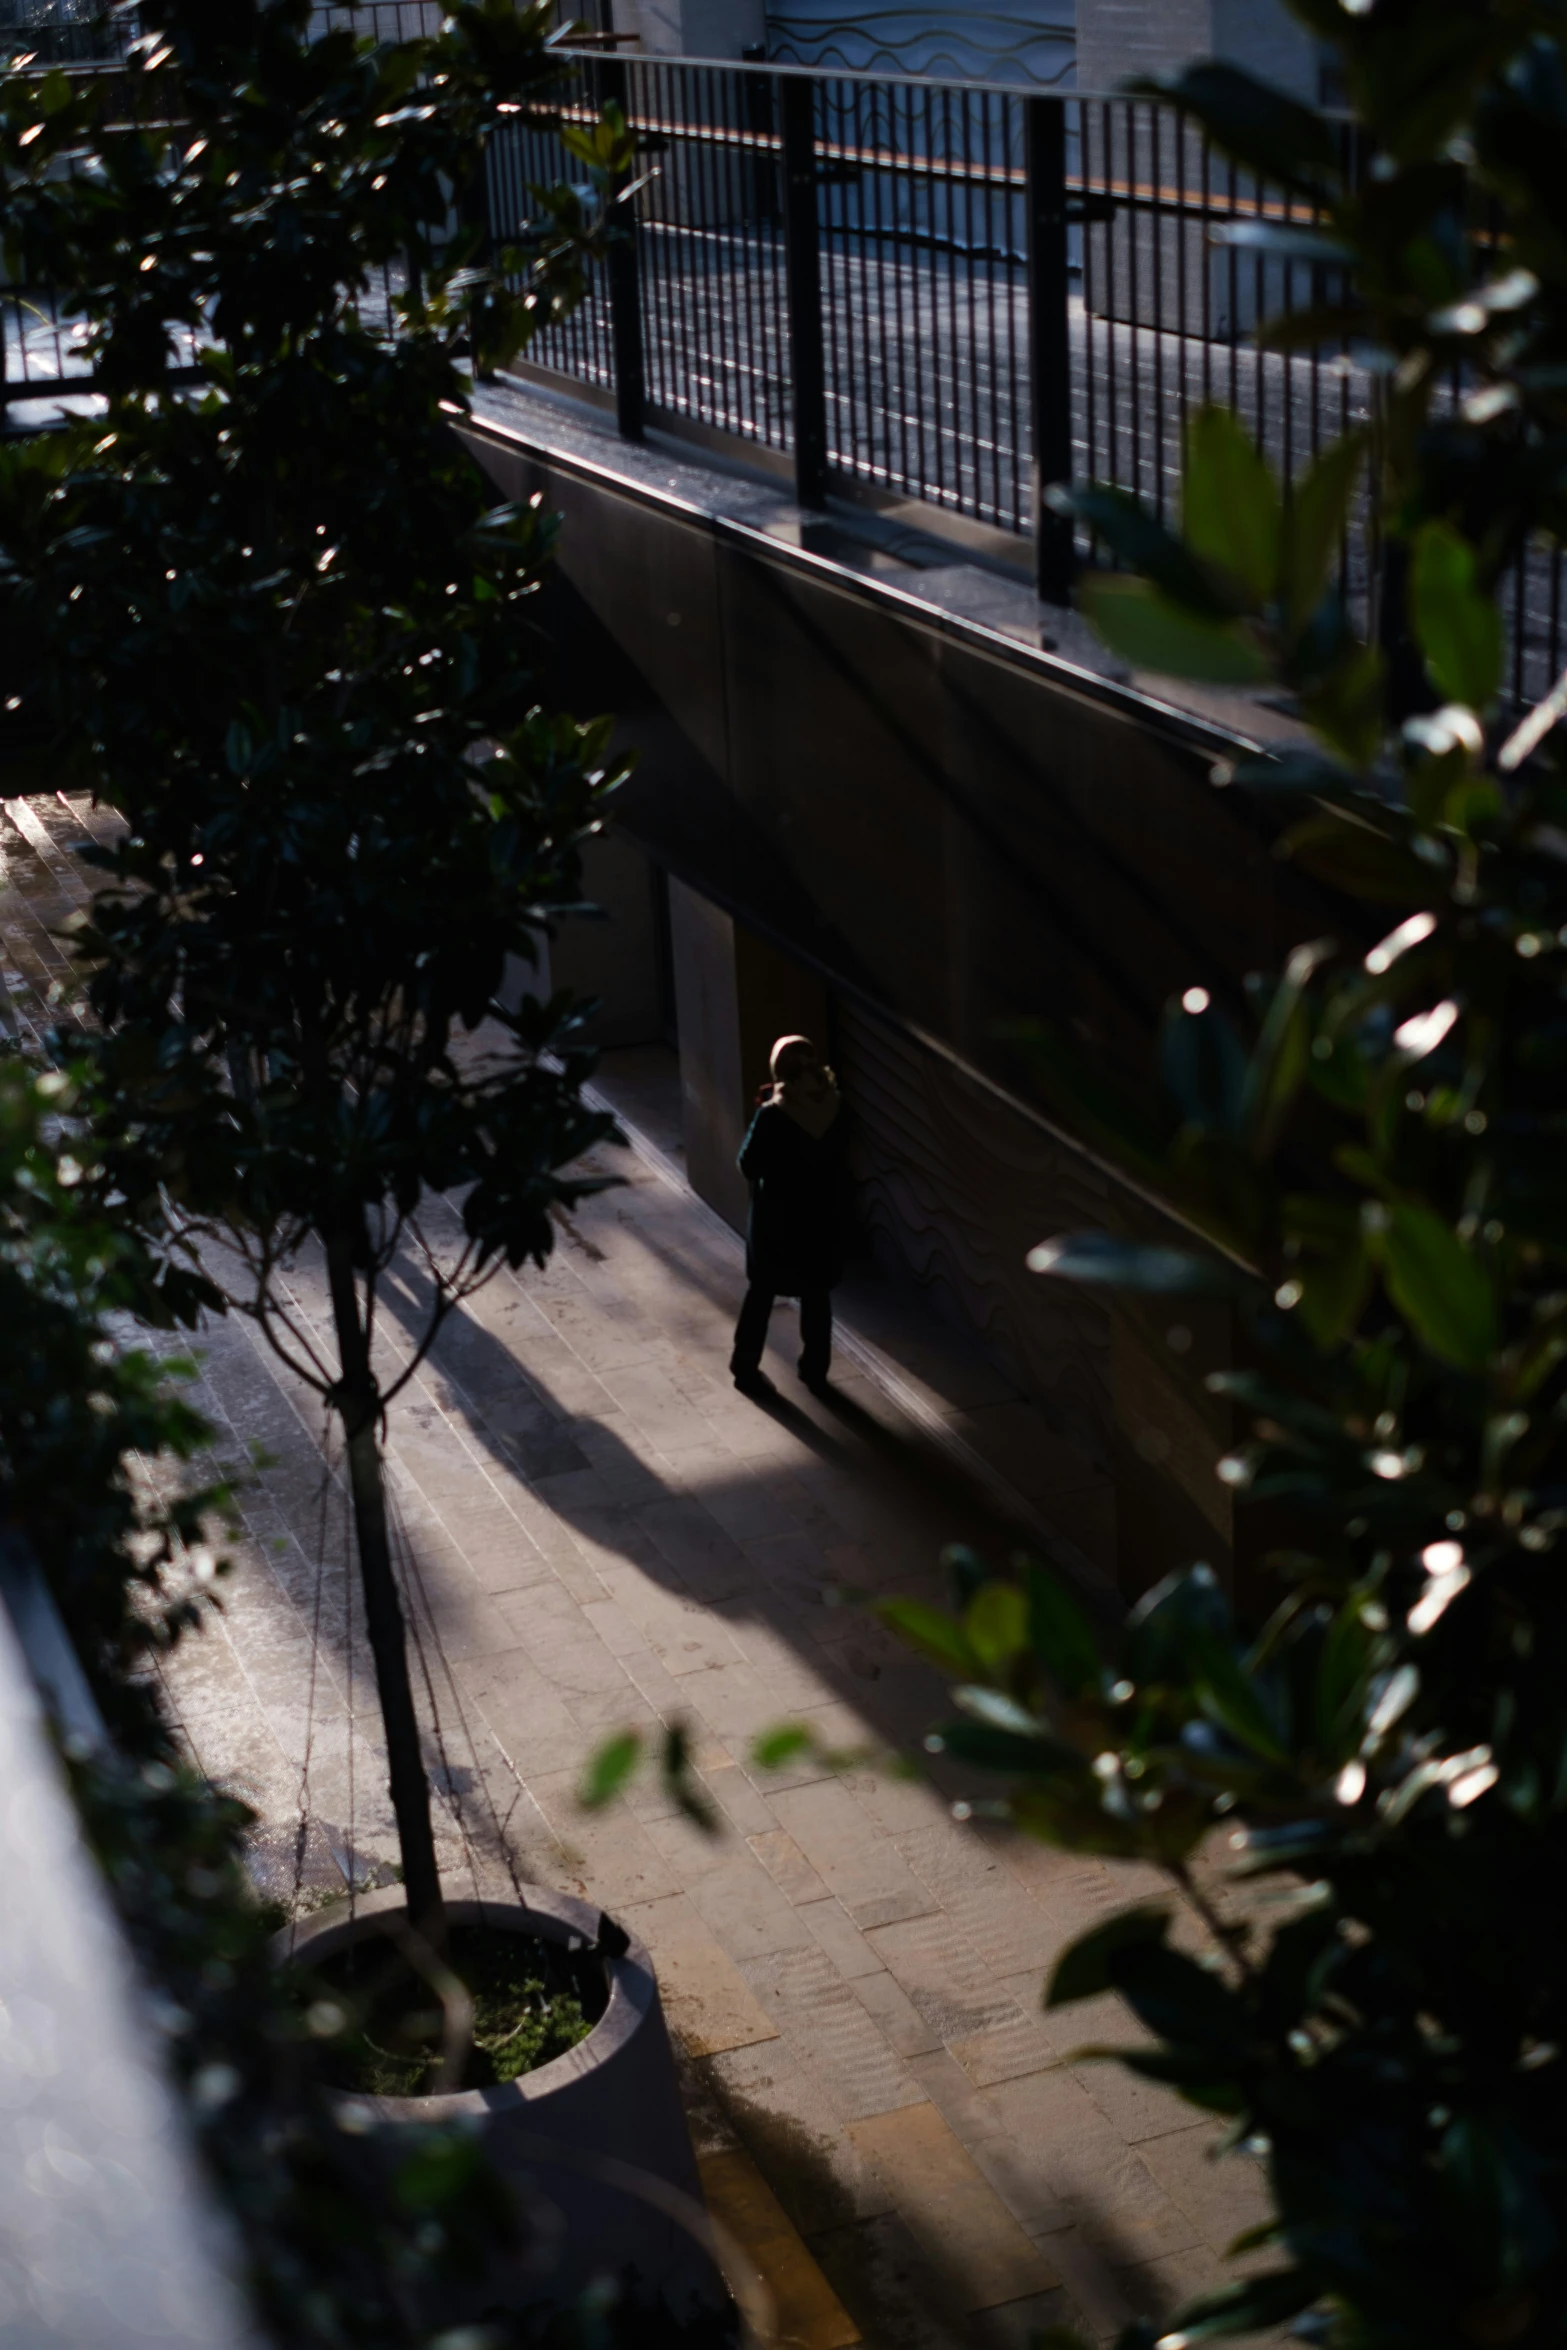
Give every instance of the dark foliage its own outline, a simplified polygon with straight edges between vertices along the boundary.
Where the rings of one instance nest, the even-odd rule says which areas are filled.
[[[1567,1866],[1567,1607],[1560,1565],[1567,1504],[1567,796],[1557,749],[1566,690],[1528,714],[1505,705],[1501,582],[1523,548],[1561,536],[1567,480],[1567,19],[1558,5],[1295,4],[1340,63],[1362,136],[1346,149],[1313,113],[1226,66],[1199,67],[1174,92],[1231,156],[1286,181],[1317,214],[1316,256],[1347,277],[1349,300],[1290,333],[1351,345],[1378,377],[1372,425],[1281,484],[1228,416],[1204,414],[1191,431],[1179,533],[1109,490],[1070,494],[1130,572],[1087,582],[1083,601],[1110,641],[1139,666],[1286,690],[1312,735],[1298,750],[1220,771],[1214,782],[1297,802],[1285,849],[1343,896],[1341,934],[1302,945],[1234,1019],[1199,990],[1167,1015],[1156,1116],[1117,1104],[1044,1032],[1038,1049],[1066,1117],[1166,1198],[1194,1231],[1191,1251],[1134,1249],[1097,1234],[1053,1237],[1030,1260],[1046,1276],[1232,1297],[1250,1368],[1217,1376],[1241,1431],[1217,1473],[1291,1532],[1269,1559],[1267,1620],[1240,1625],[1216,1576],[1199,1565],[1150,1594],[1108,1654],[1066,1591],[1040,1569],[1000,1577],[962,1559],[956,1615],[895,1605],[886,1612],[960,1682],[947,1752],[1011,1782],[1007,1815],[1065,1846],[1162,1863],[1175,1898],[1111,1921],[1062,1959],[1046,1994],[1055,2005],[1116,1988],[1155,2038],[1124,2061],[1229,2121],[1229,2141],[1266,2157],[1277,2262],[1175,2319],[1175,2340],[1280,2325],[1356,2350],[1543,2350],[1567,2334],[1567,2031],[1557,1903]],[[1358,637],[1336,588],[1338,541],[1358,483],[1377,503],[1385,551],[1374,627]],[[1249,242],[1298,254],[1299,226],[1255,221]]]

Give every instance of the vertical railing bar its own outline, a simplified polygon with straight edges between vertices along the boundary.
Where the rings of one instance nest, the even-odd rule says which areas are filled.
[[[1239,294],[1239,266],[1236,247],[1231,243],[1226,248],[1229,289],[1228,346],[1229,406],[1233,412],[1239,412],[1239,327],[1238,316]],[[1227,220],[1232,224],[1237,215],[1237,171],[1234,162],[1227,164]]]
[[[714,193],[714,215],[706,231],[722,331],[723,369],[715,394],[725,428],[736,433],[743,429],[742,371],[745,362],[737,330],[736,289],[730,254],[731,220],[727,190],[732,171],[733,151],[720,135],[725,128],[723,94],[733,77],[722,66],[708,69],[713,118],[709,126],[710,175]]]
[[[1216,260],[1208,241],[1208,224],[1212,219],[1212,145],[1207,132],[1203,132],[1203,213],[1200,218],[1203,229],[1203,408],[1212,405],[1212,262]]]
[[[1092,117],[1087,103],[1076,100],[1084,198],[1083,253],[1083,301],[1085,420],[1085,476],[1090,479],[1098,477],[1097,437],[1098,415],[1095,326],[1098,311],[1095,256],[1098,250],[1099,223],[1089,223],[1088,214],[1097,207],[1089,201],[1093,195]]]
[[[1025,101],[1025,161],[1028,215],[1029,371],[1033,459],[1032,512],[1037,590],[1043,600],[1062,605],[1070,601],[1074,556],[1072,523],[1047,507],[1044,493],[1053,483],[1072,478],[1069,292],[1066,205],[1065,102],[1058,98],[1031,97]]]
[[[1177,469],[1186,440],[1190,409],[1191,328],[1187,258],[1191,227],[1187,206],[1187,180],[1190,133],[1184,110],[1175,114],[1177,233],[1178,375],[1178,427],[1175,457]]]
[[[927,146],[926,175],[928,179],[928,93],[910,87],[907,93],[909,137],[909,242],[914,392],[915,489],[922,496],[927,478],[927,446],[924,360],[929,340],[923,330],[923,283],[925,274],[919,210],[922,187],[920,138],[922,128]],[[916,129],[916,103],[924,122]]]
[[[1291,356],[1287,347],[1282,353],[1270,355],[1277,370],[1282,405],[1281,422],[1281,477],[1288,497],[1293,483],[1295,456],[1295,384],[1293,378]],[[1295,262],[1287,257],[1283,262],[1280,315],[1289,316],[1295,308]],[[1259,339],[1263,322],[1259,321]]]
[[[736,78],[731,70],[719,65],[710,71],[714,118],[710,128],[712,176],[715,190],[715,214],[708,231],[724,335],[724,360],[722,406],[726,429],[743,435],[749,408],[746,381],[750,348],[741,335],[739,310],[740,294],[733,263],[734,208],[731,194],[736,154],[726,135],[728,128],[726,95]]]
[[[766,377],[761,365],[752,215],[757,181],[756,152],[750,144],[739,144],[742,134],[748,142],[757,134],[750,100],[753,84],[748,78],[731,74],[729,117],[737,142],[731,153],[730,172],[733,268],[738,271],[737,299],[743,319],[746,410],[751,438],[763,439],[758,393]]]
[[[987,444],[980,429],[981,417],[988,410],[994,428],[1000,369],[997,329],[997,239],[995,227],[996,186],[988,172],[984,178],[985,208],[985,294],[987,375],[985,403],[974,418],[976,445],[982,452]],[[990,513],[1000,513],[1000,460],[999,436],[993,428],[989,437]],[[981,152],[988,163],[996,148],[990,93],[983,97],[984,134]],[[976,480],[976,506],[982,505],[983,491]],[[996,100],[997,109],[1004,102]]]
[[[897,85],[890,86],[894,152],[897,157],[893,227],[895,253],[897,257],[895,354],[898,378],[897,414],[899,419],[898,472],[900,487],[913,488],[917,477],[913,445],[917,443],[918,373],[910,384],[910,354],[917,341],[917,268],[914,223],[917,189],[913,168],[913,89],[903,93],[905,120],[900,129]],[[914,303],[914,333],[906,324],[905,311]]]
[[[1141,304],[1140,236],[1142,217],[1138,194],[1137,139],[1137,103],[1130,99],[1125,102],[1126,146],[1126,176],[1128,195],[1128,316],[1129,326],[1128,375],[1129,405],[1127,422],[1131,453],[1131,485],[1134,495],[1142,494],[1142,393],[1143,362]]]
[[[693,84],[693,146],[690,175],[695,202],[695,217],[687,223],[691,246],[689,273],[693,312],[698,322],[698,363],[688,387],[688,400],[693,414],[714,425],[722,422],[719,393],[723,356],[721,311],[715,293],[711,244],[705,222],[713,148],[706,131],[704,100],[710,90],[711,67],[689,67]]]
[[[1101,109],[1107,185],[1111,209],[1110,223],[1106,241],[1106,323],[1105,339],[1106,369],[1106,426],[1109,445],[1109,478],[1119,482],[1121,471],[1119,460],[1121,427],[1118,396],[1115,242],[1116,211],[1114,194],[1115,164],[1111,110],[1107,101]]]
[[[692,193],[692,216],[687,223],[691,249],[688,279],[692,311],[698,322],[697,364],[686,390],[690,411],[703,421],[716,426],[722,422],[720,385],[723,360],[721,316],[713,280],[711,242],[706,225],[713,148],[706,131],[706,105],[712,68],[700,65],[689,68],[692,82],[692,143],[689,176]]]
[[[637,224],[634,199],[627,215],[619,224],[621,233],[611,240],[606,261],[610,302],[616,422],[621,438],[635,442],[644,438],[646,406],[646,375]],[[611,53],[601,65],[601,103],[615,102],[628,112],[625,62]]]
[[[947,325],[945,340],[948,356],[947,377],[948,432],[942,439],[944,484],[946,442],[950,438],[953,495],[961,501],[963,490],[963,443],[960,401],[961,371],[961,345],[958,318],[958,254],[960,238],[960,205],[963,219],[962,236],[967,240],[970,184],[966,170],[969,160],[965,123],[960,136],[954,131],[952,89],[942,88],[943,150],[948,169],[947,206],[946,293]]]
[[[666,220],[663,252],[662,295],[666,319],[673,325],[676,348],[667,382],[667,404],[672,411],[678,411],[684,403],[681,385],[693,373],[692,340],[695,329],[694,302],[680,297],[682,287],[690,271],[687,225],[684,220],[685,145],[671,131],[667,153],[672,168],[666,180]],[[674,101],[676,89],[684,87],[689,68],[665,65],[659,68],[670,102],[661,118],[672,126],[678,118]]]
[[[844,166],[839,175],[822,184],[822,329],[827,345],[827,464],[831,469],[837,444],[844,438],[841,417],[843,403],[843,323],[839,314],[839,250],[848,240],[848,177]],[[827,146],[850,148],[854,142],[842,138],[829,112],[822,121]],[[832,109],[832,97],[822,84],[822,106]]]
[[[804,77],[778,76],[777,87],[785,150],[786,254],[796,493],[801,506],[819,506],[826,495],[825,355],[823,331],[814,82]]]
[[[1252,267],[1253,323],[1251,333],[1251,363],[1253,380],[1254,436],[1259,452],[1266,454],[1267,421],[1267,363],[1258,339],[1266,305],[1266,262],[1261,252],[1254,252]],[[1267,197],[1266,183],[1259,177],[1253,180],[1253,199],[1260,207]]]
[[[874,431],[874,420],[867,415],[868,453],[873,475],[878,469],[889,482],[893,477],[892,455],[895,393],[887,333],[885,256],[887,248],[883,219],[884,198],[889,191],[885,185],[894,168],[890,159],[886,175],[878,171],[875,178],[875,210],[874,245],[876,280],[877,356],[885,438],[880,449],[869,437]],[[892,135],[888,132],[888,155],[892,156]],[[890,191],[895,199],[895,180]]]
[[[1009,168],[1019,133],[1025,168],[1023,265],[1020,285],[1013,232],[1015,201],[1009,170],[1001,185],[1008,363],[1005,426],[1010,481],[1005,525],[1020,532],[1030,529],[1033,520],[1034,444],[1032,405],[1032,355],[1029,341],[1032,306],[1029,296],[1027,261],[1026,123],[1021,100],[1004,99],[1005,130],[1002,160]],[[1062,213],[1063,267],[1065,252],[1065,134],[1062,116]],[[1004,418],[998,408],[994,427],[1000,440]],[[1020,374],[1019,296],[1022,301],[1022,353]],[[1070,437],[1070,395],[1067,391],[1068,445]],[[1028,429],[1027,451],[1023,448],[1025,422]],[[1066,319],[1066,293],[1061,314]]]
[[[777,102],[776,82],[772,84],[771,110],[776,143],[773,170],[773,182],[776,218],[771,225],[769,242],[772,295],[772,327],[774,364],[770,375],[776,388],[773,411],[776,435],[775,447],[787,449],[792,409],[792,363],[788,347],[786,262],[784,246],[787,205],[784,146]]]
[[[1161,141],[1162,109],[1152,103],[1149,108],[1151,195],[1151,262],[1154,298],[1153,337],[1154,380],[1154,461],[1157,515],[1163,520],[1167,504],[1166,476],[1167,472],[1165,394],[1164,230],[1165,218],[1161,195]]]
[[[980,461],[972,422],[979,412],[980,325],[976,284],[975,259],[983,238],[983,228],[976,229],[975,220],[980,208],[975,196],[983,193],[971,180],[967,208],[969,231],[965,276],[967,320],[967,419],[963,417],[961,391],[957,392],[961,442],[972,475],[976,502],[979,494]],[[975,151],[976,111],[981,102],[974,93],[964,93],[965,126],[964,151],[971,159]],[[981,122],[978,146],[983,153],[983,126]],[[955,392],[962,378],[955,377]]]

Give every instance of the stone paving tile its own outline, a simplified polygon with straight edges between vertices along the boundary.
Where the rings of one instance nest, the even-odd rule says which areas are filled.
[[[845,2121],[860,2120],[925,2100],[906,2066],[820,1946],[813,1944],[742,1963],[742,1971],[783,2037],[822,2083],[830,2102]]]
[[[625,1905],[619,1913],[623,1922],[645,1942],[656,1964],[666,2016],[689,2057],[707,2057],[777,2039],[780,2030],[689,1898],[683,1892],[653,1902]]]
[[[1142,2144],[1137,2151],[1145,2167],[1185,2214],[1213,2251],[1222,2254],[1239,2234],[1265,2220],[1269,2210],[1263,2166],[1253,2157],[1236,2151],[1216,2158],[1214,2145],[1220,2133],[1211,2124],[1201,2123],[1182,2131],[1161,2135]]]
[[[773,1829],[748,1837],[749,1845],[789,1900],[797,1904],[821,1905],[829,1899],[828,1889],[790,1835],[782,1829]],[[813,1919],[813,1929],[821,1940],[821,1933]]]
[[[1132,2149],[1099,2111],[1069,2068],[1056,2067],[995,2084],[979,2093],[984,2107],[1008,2136],[1027,2147],[1038,2179],[1072,2222],[1108,2230],[1124,2246],[1127,2264],[1190,2248],[1204,2232],[1141,2158],[1169,2141],[1152,2141],[1149,2147]],[[1206,2142],[1214,2134],[1205,2124],[1198,2127]]]
[[[876,1928],[868,1933],[869,1944],[943,2042],[964,2040],[1022,2020],[1019,2010],[985,1965],[961,1926],[949,1914],[931,1909],[921,1916]]]
[[[839,1901],[829,1898],[803,1904],[800,1912],[816,1940],[845,1980],[854,1983],[868,1975],[885,1971],[883,1962]]]
[[[887,2181],[898,2211],[938,2265],[950,2294],[965,2311],[995,2307],[1056,2288],[1062,2280],[1038,2245],[1002,2205],[973,2158],[935,2106],[927,2101],[913,2107],[850,2124],[847,2134]]]
[[[822,2231],[893,2211],[896,2192],[847,2130],[816,2069],[801,2062],[796,2044],[776,2034],[765,2043],[743,2046],[709,2057],[702,2069],[711,2094],[743,2142],[749,2146],[793,2221],[814,2244]]]
[[[855,1995],[875,2018],[891,2046],[906,2058],[924,2055],[941,2049],[940,2035],[933,2030],[892,1975],[882,1966],[875,1971],[855,1974],[851,1979]]]
[[[834,1778],[778,1794],[773,1804],[776,1815],[856,1925],[865,1931],[933,1911],[937,1901],[890,1841],[866,1836],[864,1815],[849,1792]]]

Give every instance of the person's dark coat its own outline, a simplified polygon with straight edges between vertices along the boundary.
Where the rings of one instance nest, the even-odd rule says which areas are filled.
[[[759,1107],[741,1149],[737,1164],[751,1187],[746,1268],[750,1283],[786,1297],[833,1286],[842,1278],[849,1222],[848,1119],[842,1109],[819,1140],[775,1101]]]

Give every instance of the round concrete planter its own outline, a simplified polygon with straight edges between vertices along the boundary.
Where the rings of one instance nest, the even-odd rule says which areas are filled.
[[[494,2166],[526,2195],[533,2252],[474,2285],[475,2315],[498,2301],[514,2309],[573,2300],[595,2280],[634,2272],[641,2288],[664,2296],[676,2311],[728,2305],[722,2258],[705,2211],[649,1953],[584,1902],[529,1886],[525,1903],[448,1898],[448,1920],[531,1936],[594,1955],[604,1971],[608,1999],[599,2020],[579,2045],[508,2084],[416,2098],[362,2097],[381,2135],[404,2124],[455,2127],[477,2131]],[[323,1910],[286,1928],[274,1940],[274,1954],[281,1965],[311,1966],[356,1943],[381,1937],[386,1919],[404,1914],[405,1893],[394,1886]],[[442,2310],[448,2324],[465,2313]]]

